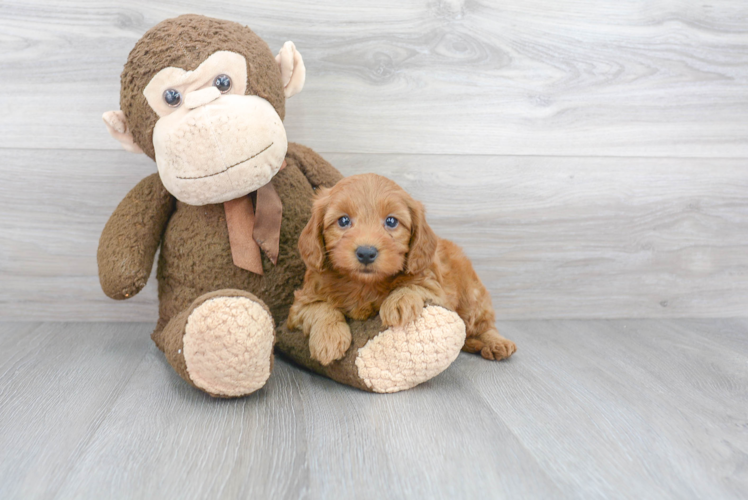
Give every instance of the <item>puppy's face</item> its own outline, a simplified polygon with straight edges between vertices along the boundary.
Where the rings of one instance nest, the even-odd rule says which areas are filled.
[[[328,255],[333,268],[338,271],[360,281],[373,281],[396,274],[403,270],[411,235],[411,222],[410,211],[406,201],[407,194],[391,189],[381,189],[384,183],[375,183],[375,185],[352,185],[357,189],[335,190],[331,195],[323,221],[323,237]],[[365,190],[364,186],[374,188]]]
[[[329,267],[358,281],[374,282],[401,272],[418,272],[430,263],[436,250],[436,237],[424,221],[422,205],[414,200],[398,185],[386,178],[373,174],[365,174],[346,178],[329,190],[321,190],[314,203],[312,218],[300,237],[299,248],[307,266],[319,270]]]

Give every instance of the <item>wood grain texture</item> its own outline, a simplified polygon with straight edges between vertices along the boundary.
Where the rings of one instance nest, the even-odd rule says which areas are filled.
[[[123,153],[105,131],[100,114],[118,106],[119,74],[133,43],[156,22],[190,11],[250,24],[276,51],[286,39],[293,39],[305,58],[308,74],[305,91],[288,102],[286,125],[290,139],[318,149],[346,174],[371,171],[389,175],[426,203],[438,233],[464,246],[493,295],[500,318],[708,317],[745,316],[748,302],[747,200],[748,168],[748,5],[735,0],[699,4],[667,1],[604,3],[540,0],[502,2],[447,0],[345,2],[172,0],[114,3],[103,0],[4,0],[0,10],[0,319],[154,321],[156,289],[153,280],[136,298],[123,304],[110,302],[99,290],[94,256],[100,231],[113,208],[137,181],[155,169],[150,160]]]
[[[156,498],[167,493],[180,498],[419,498],[473,498],[487,489],[534,496],[559,492],[522,446],[486,405],[476,405],[469,420],[454,411],[464,400],[455,387],[443,394],[439,407],[426,389],[391,398],[379,398],[303,372],[280,360],[267,386],[257,395],[243,400],[219,402],[186,386],[172,371],[154,347],[141,371],[133,377],[130,387],[110,412],[111,421],[100,429],[59,494],[59,498],[116,497],[126,490],[131,497]],[[101,457],[126,466],[101,468]],[[164,463],[163,474],[155,473],[154,465]]]
[[[748,437],[740,430],[746,422],[746,362],[746,323],[742,321],[679,321],[611,320],[591,322],[569,321],[538,321],[499,324],[504,335],[517,341],[524,366],[520,380],[487,369],[473,381],[479,392],[521,438],[523,443],[553,479],[564,484],[580,498],[744,498],[748,477],[745,472]],[[725,349],[721,340],[743,338],[737,349]],[[476,373],[459,364],[456,376],[470,376]],[[627,466],[620,467],[621,458],[626,457]]]
[[[0,147],[117,149],[100,122],[102,112],[118,107],[119,76],[129,51],[143,32],[165,18],[192,11],[249,24],[277,51],[285,40],[293,39],[305,58],[308,75],[305,91],[289,102],[286,124],[290,135],[321,152],[452,154],[748,157],[748,5],[738,0],[722,0],[706,3],[658,1],[646,2],[623,1],[592,4],[579,0],[540,0],[501,2],[451,0],[315,2],[260,0],[249,3],[239,0],[95,1],[5,0],[0,6]]]
[[[215,400],[195,390],[177,377],[148,338],[149,324],[0,324],[0,497],[5,498],[438,498],[564,498],[659,499],[744,498],[748,487],[748,438],[744,431],[748,401],[748,320],[616,320],[499,322],[500,331],[517,342],[519,350],[509,362],[494,363],[463,353],[445,373],[411,391],[390,395],[364,393],[295,368],[280,359],[265,389],[240,400]]]
[[[439,235],[463,246],[492,295],[499,318],[648,317],[695,317],[745,316],[748,297],[748,169],[741,159],[673,159],[518,157],[427,155],[367,155],[327,154],[327,158],[346,175],[374,171],[393,179],[427,205],[429,221]],[[133,185],[156,169],[149,159],[123,152],[93,151],[5,150],[7,181],[0,185],[0,269],[5,287],[0,287],[0,316],[7,319],[156,321],[155,279],[136,297],[122,303],[105,298],[99,287],[95,257],[99,235],[110,213]],[[25,176],[30,164],[42,178]]]
[[[106,419],[112,405],[142,359],[150,342],[145,325],[68,324],[36,325],[2,323],[0,329],[0,498],[52,498],[65,480],[101,424]]]

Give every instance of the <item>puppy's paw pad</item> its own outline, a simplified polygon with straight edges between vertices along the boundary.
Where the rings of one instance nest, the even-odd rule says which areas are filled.
[[[516,347],[515,343],[507,339],[492,339],[485,343],[480,351],[482,357],[489,360],[501,360],[509,357],[516,352]]]
[[[336,360],[340,359],[344,356],[351,344],[351,334],[349,326],[345,323],[341,322],[327,327],[312,328],[309,343],[311,357],[326,366]]]
[[[402,326],[410,323],[418,319],[423,312],[424,304],[423,299],[418,295],[414,293],[398,293],[394,292],[383,303],[380,309],[380,318],[384,326]]]

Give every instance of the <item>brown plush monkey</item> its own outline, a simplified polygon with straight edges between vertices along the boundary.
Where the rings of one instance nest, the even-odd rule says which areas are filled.
[[[137,294],[147,282],[157,249],[161,247],[158,268],[160,316],[152,338],[182,379],[216,397],[236,397],[249,394],[263,386],[272,372],[273,345],[295,362],[343,383],[369,391],[390,392],[409,388],[438,374],[455,359],[464,341],[464,326],[455,313],[434,306],[426,307],[420,319],[404,328],[384,329],[378,319],[352,323],[352,345],[343,358],[324,366],[310,358],[307,339],[299,332],[290,332],[283,326],[293,299],[293,290],[300,287],[305,269],[297,248],[298,237],[309,218],[315,187],[333,185],[343,176],[309,148],[288,142],[284,128],[285,100],[301,90],[306,76],[302,58],[291,42],[287,42],[276,57],[259,37],[248,28],[236,23],[186,14],[157,24],[136,43],[121,74],[121,110],[103,114],[108,130],[128,151],[143,152],[157,162],[158,173],[143,179],[119,204],[103,230],[98,251],[100,283],[107,296],[122,300]]]

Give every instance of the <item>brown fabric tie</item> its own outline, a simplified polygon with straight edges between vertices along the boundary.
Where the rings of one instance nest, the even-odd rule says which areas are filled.
[[[256,191],[256,214],[252,203],[251,194],[224,203],[227,224],[233,261],[236,266],[263,276],[260,248],[264,251],[273,264],[277,264],[282,216],[282,206],[281,199],[270,182]]]

